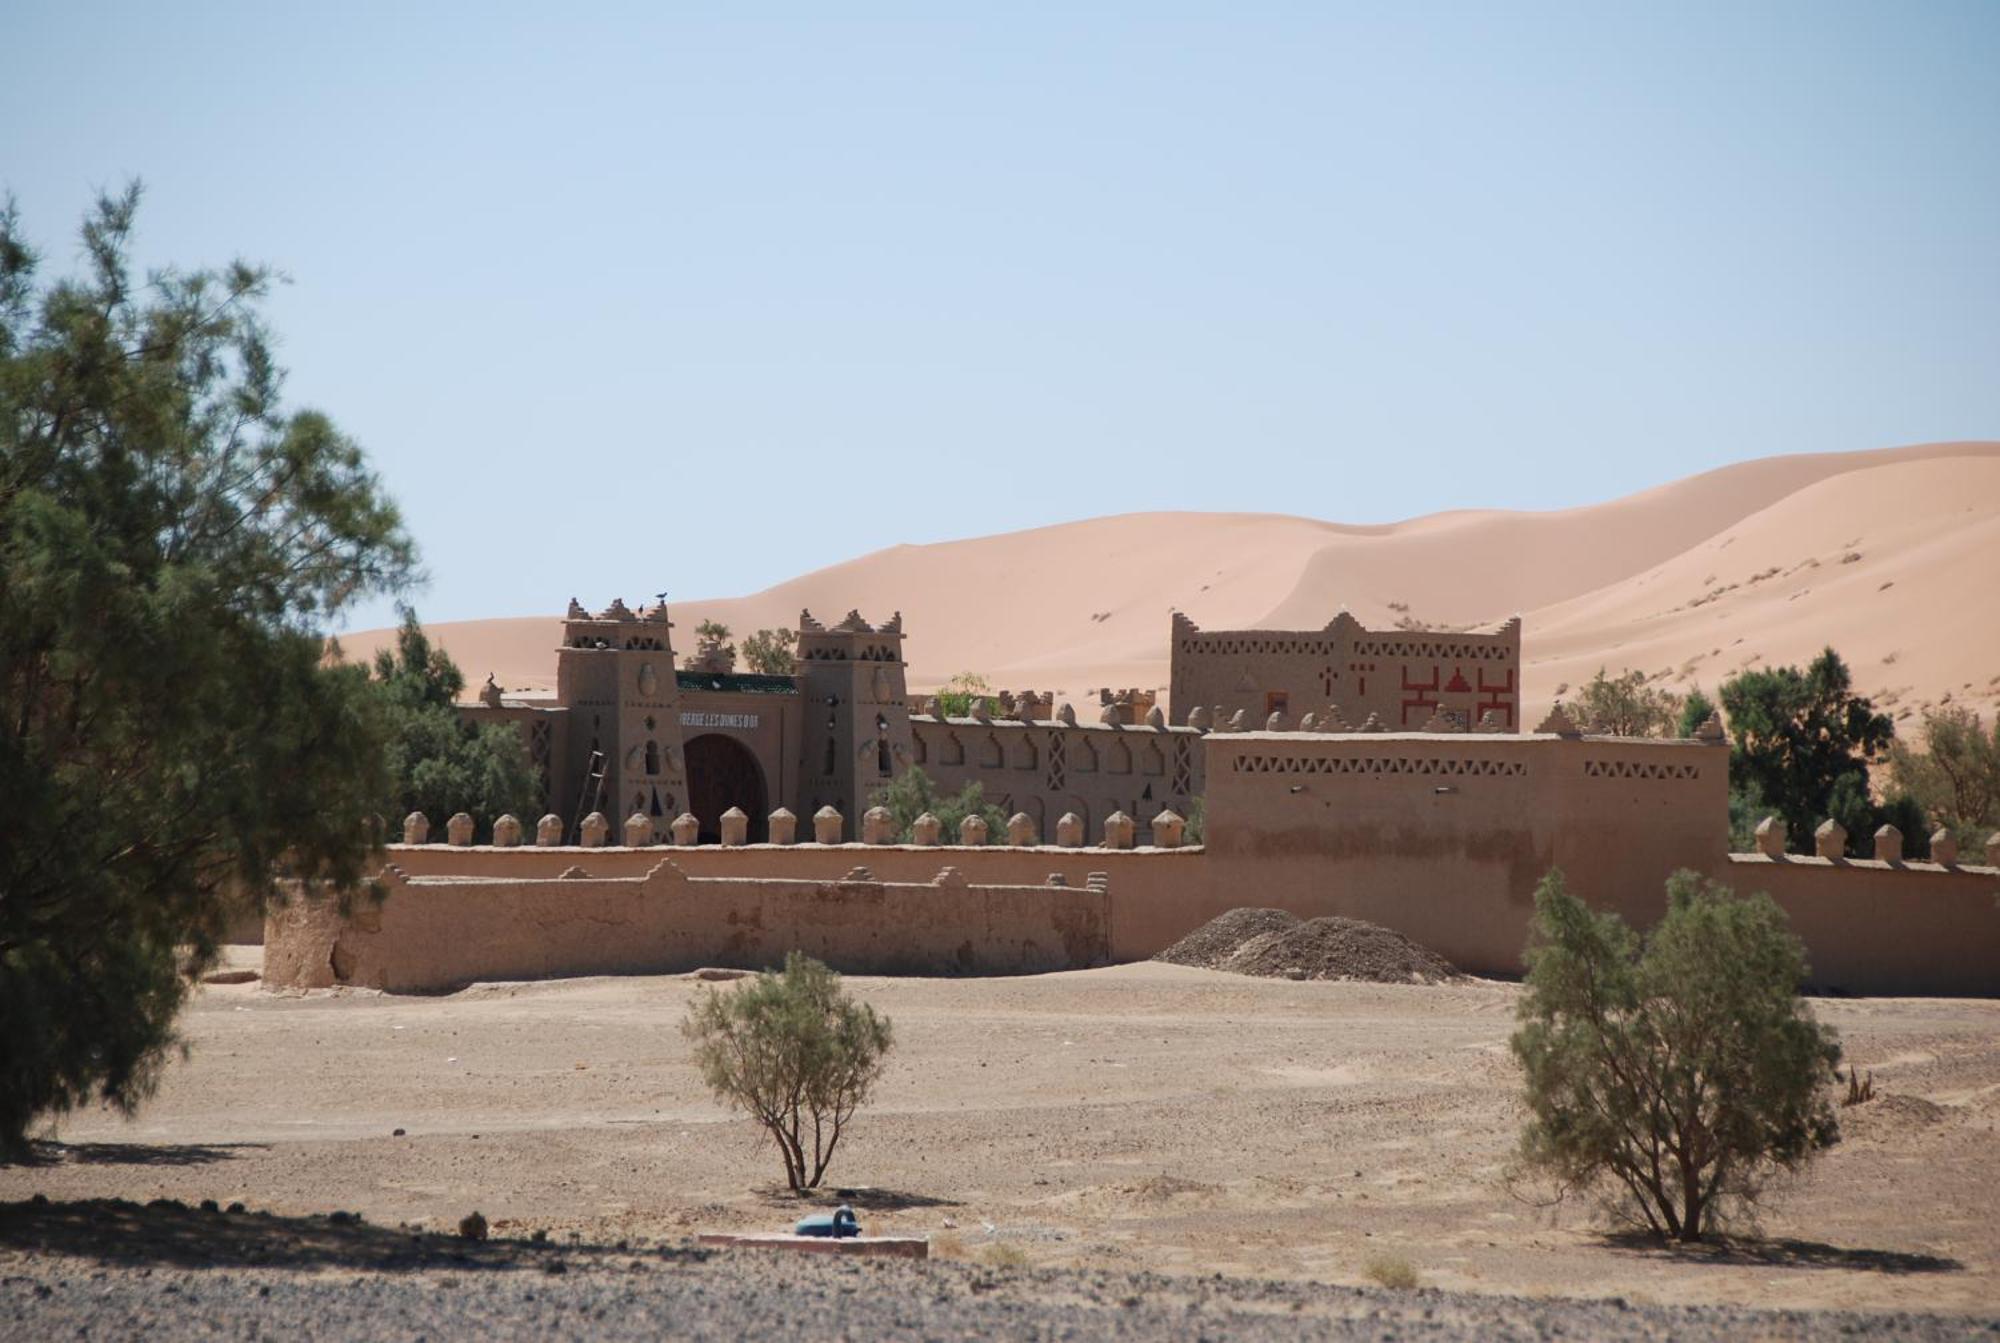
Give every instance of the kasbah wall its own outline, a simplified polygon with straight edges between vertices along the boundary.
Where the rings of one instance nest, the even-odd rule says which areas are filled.
[[[1263,731],[1231,730],[1264,703],[1241,703],[1214,726],[1143,723],[1078,725],[1066,707],[1051,721],[911,717],[924,762],[951,786],[978,778],[997,797],[1010,773],[1049,808],[1070,807],[1053,825],[1021,815],[1004,843],[888,844],[885,812],[852,823],[830,806],[801,824],[781,809],[757,832],[786,842],[754,843],[740,811],[709,844],[692,816],[664,829],[637,815],[614,836],[602,816],[575,847],[555,816],[523,847],[515,826],[495,845],[472,845],[469,824],[449,826],[448,843],[390,845],[387,898],[343,918],[329,906],[281,905],[266,920],[266,982],[274,986],[352,983],[403,991],[440,991],[479,979],[772,965],[795,946],[847,971],[926,974],[1025,973],[1144,959],[1226,909],[1250,905],[1369,919],[1406,933],[1476,975],[1518,975],[1537,882],[1559,867],[1572,890],[1644,927],[1663,912],[1665,878],[1683,867],[1776,899],[1807,946],[1814,988],[1858,994],[2000,995],[2000,843],[1989,845],[1985,863],[1902,861],[1897,836],[1882,836],[1876,861],[1726,851],[1727,745],[1718,722],[1683,741],[1582,736],[1558,709],[1532,734],[1489,716],[1469,731],[1449,700],[1433,706],[1423,731],[1384,731],[1380,706],[1365,732],[1348,728],[1360,687],[1294,726],[1284,707],[1262,717]],[[1052,742],[1068,764],[1077,739],[1089,740],[1101,777],[1108,743],[1123,771],[1088,829],[1049,773]],[[1180,847],[1176,812],[1198,796],[1204,799],[1206,846]],[[1165,814],[1139,826],[1124,801],[1141,791]],[[1252,665],[1252,680],[1276,683],[1287,669]],[[1519,649],[1517,623],[1491,637]]]

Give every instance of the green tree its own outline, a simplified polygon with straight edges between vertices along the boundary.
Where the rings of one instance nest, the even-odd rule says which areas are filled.
[[[43,285],[11,200],[0,211],[0,815],[0,1152],[20,1154],[32,1124],[96,1099],[130,1112],[154,1086],[192,979],[214,962],[219,934],[242,898],[262,898],[282,875],[343,888],[360,882],[370,847],[368,822],[388,790],[383,722],[364,669],[326,663],[324,629],[363,596],[402,588],[412,572],[413,549],[360,449],[319,413],[283,409],[280,373],[259,311],[271,273],[250,264],[132,277],[126,256],[140,190],[101,198],[82,226],[84,273]]]
[[[825,965],[796,951],[788,953],[782,973],[765,972],[727,992],[707,990],[694,999],[681,1029],[694,1046],[695,1062],[711,1091],[722,1101],[750,1115],[768,1132],[781,1153],[789,1189],[798,1194],[819,1186],[848,1126],[880,1077],[894,1039],[890,1021],[847,993],[838,976]]]
[[[1960,705],[1924,711],[1920,731],[1921,746],[1898,741],[1890,749],[1892,775],[1928,821],[1951,830],[1965,849],[1976,853],[1988,834],[2000,827],[2000,716],[1989,729],[1977,713]]]
[[[989,703],[989,711],[997,710],[994,689],[982,674],[967,671],[955,674],[942,685],[933,697],[939,717],[970,717],[978,701],[985,698]]]
[[[1803,948],[1767,895],[1742,898],[1687,871],[1667,882],[1668,911],[1643,941],[1613,913],[1595,913],[1552,871],[1538,887],[1513,1053],[1524,1068],[1529,1118],[1521,1140],[1524,1162],[1555,1179],[1559,1192],[1606,1190],[1621,1213],[1662,1236],[1696,1242],[1715,1229],[1723,1214],[1754,1201],[1771,1172],[1797,1170],[1839,1136],[1827,1087],[1841,1056],[1834,1031],[1819,1024],[1798,991],[1806,969]]]
[[[797,664],[795,652],[796,632],[788,628],[765,628],[757,631],[745,639],[742,652],[746,661],[752,671],[760,674],[782,676],[796,674]]]
[[[1852,693],[1850,672],[1837,653],[1829,647],[1804,670],[1791,667],[1746,671],[1724,683],[1720,695],[1733,739],[1730,760],[1731,787],[1755,793],[1785,821],[1792,851],[1810,852],[1814,828],[1829,816],[1846,827],[1851,855],[1860,856],[1872,851],[1872,833],[1879,821],[1869,788],[1869,760],[1886,750],[1895,733],[1892,719],[1876,712],[1870,700]]]
[[[1718,708],[1700,687],[1696,685],[1682,701],[1675,728],[1674,735],[1681,738],[1692,738],[1709,717],[1719,714]]]
[[[891,813],[899,844],[912,842],[914,820],[927,812],[939,818],[945,843],[957,843],[960,825],[969,816],[977,814],[987,823],[987,843],[1004,843],[1009,817],[998,806],[985,802],[981,783],[971,781],[957,795],[942,792],[922,768],[913,766],[871,795],[871,805],[884,807]]]
[[[394,648],[379,649],[374,664],[374,685],[382,700],[391,784],[383,805],[394,819],[418,810],[438,825],[460,810],[472,816],[477,831],[487,832],[497,817],[509,813],[531,824],[542,808],[542,790],[528,758],[519,730],[511,723],[472,723],[455,709],[465,678],[443,648],[432,645],[413,612],[405,609]]]
[[[1628,737],[1657,737],[1666,735],[1683,706],[1681,700],[1671,692],[1648,685],[1644,673],[1629,670],[1615,678],[1608,678],[1602,666],[1592,680],[1580,689],[1565,706],[1575,724],[1586,733]]]

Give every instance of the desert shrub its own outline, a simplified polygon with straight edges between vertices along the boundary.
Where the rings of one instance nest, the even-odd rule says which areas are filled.
[[[1526,983],[1511,1048],[1525,1070],[1529,1119],[1521,1143],[1526,1164],[1555,1178],[1559,1195],[1592,1188],[1608,1192],[1616,1209],[1662,1236],[1695,1242],[1714,1229],[1722,1212],[1753,1202],[1771,1172],[1798,1169],[1838,1136],[1829,1090],[1840,1054],[1833,1031],[1818,1024],[1797,991],[1806,969],[1803,950],[1775,903],[1762,894],[1742,898],[1685,870],[1667,881],[1668,912],[1642,940],[1614,913],[1595,913],[1551,871],[1536,892]]]
[[[868,1005],[851,999],[835,973],[818,961],[793,950],[782,972],[765,971],[727,991],[706,990],[694,1000],[681,1029],[694,1046],[696,1064],[716,1097],[751,1116],[765,1128],[782,1154],[788,1186],[799,1193],[819,1185],[847,1128],[882,1073],[892,1041],[891,1023]]]
[[[1630,737],[1662,737],[1674,728],[1684,702],[1672,692],[1649,685],[1645,673],[1629,670],[1611,679],[1601,667],[1593,679],[1578,690],[1566,707],[1573,721],[1586,733]]]
[[[1009,1269],[1019,1269],[1027,1267],[1029,1263],[1028,1255],[1020,1246],[1007,1243],[993,1243],[983,1247],[980,1257],[981,1262],[991,1267]]]
[[[940,687],[934,696],[935,712],[941,717],[970,717],[979,701],[986,700],[990,712],[998,712],[998,701],[994,689],[984,676],[978,673],[968,671],[955,674]]]
[[[914,821],[928,811],[940,821],[944,843],[958,843],[960,824],[969,816],[976,814],[986,821],[988,844],[1005,843],[1008,817],[1002,809],[985,801],[981,783],[969,782],[958,794],[944,793],[921,767],[912,766],[871,796],[871,805],[885,807],[891,814],[898,843],[912,843]]]
[[[1899,787],[1906,791],[1927,821],[1950,829],[1964,847],[1976,852],[1987,834],[2000,827],[2000,716],[1989,728],[1976,711],[1953,705],[1923,712],[1917,743],[1896,742],[1890,749],[1890,768]]]
[[[795,651],[796,632],[788,628],[764,628],[756,631],[745,639],[742,650],[744,658],[753,673],[770,675],[793,675],[797,667]]]
[[[1383,1255],[1370,1259],[1364,1269],[1366,1276],[1378,1285],[1393,1290],[1416,1290],[1422,1283],[1416,1267],[1406,1258],[1393,1255]]]

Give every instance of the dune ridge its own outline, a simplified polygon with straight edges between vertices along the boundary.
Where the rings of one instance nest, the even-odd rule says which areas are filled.
[[[1410,620],[1457,626],[1523,615],[1527,710],[1531,717],[1598,668],[1643,670],[1676,689],[1714,684],[1744,666],[1802,661],[1829,643],[1846,656],[1860,686],[1906,717],[1943,701],[2000,709],[2000,634],[1990,616],[2000,563],[2000,442],[1974,441],[1759,459],[1703,473],[1601,504],[1545,513],[1469,509],[1364,527],[1282,515],[1189,512],[1126,514],[959,541],[887,547],[743,597],[676,602],[677,646],[688,652],[695,623],[716,618],[739,632],[795,622],[801,607],[833,619],[856,607],[873,620],[904,612],[912,688],[926,688],[961,670],[978,670],[999,686],[1052,689],[1078,701],[1101,685],[1165,686],[1169,614],[1178,608],[1208,628],[1318,628],[1344,607],[1370,626]],[[511,691],[553,687],[557,617],[442,622],[429,627],[477,685],[490,670]],[[342,637],[349,656],[368,657],[389,632],[366,631]],[[598,606],[619,593],[593,591],[580,574],[578,598]]]

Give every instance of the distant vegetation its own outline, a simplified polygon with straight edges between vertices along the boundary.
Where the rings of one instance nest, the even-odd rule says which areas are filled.
[[[1977,853],[1987,837],[2000,828],[2000,716],[1989,728],[1978,714],[1963,706],[1948,706],[1924,712],[1920,728],[1920,744],[1898,741],[1891,746],[1889,760],[1892,777],[1924,813],[1927,822],[1950,830],[1967,854]]]
[[[493,820],[507,813],[531,825],[546,802],[517,727],[511,723],[473,724],[454,707],[464,687],[464,676],[443,648],[432,645],[413,612],[405,610],[394,647],[377,651],[372,684],[380,697],[391,785],[383,804],[391,823],[413,811],[423,812],[435,826],[462,810],[474,819],[476,832],[489,834]]]
[[[980,700],[986,700],[991,711],[997,707],[996,692],[984,676],[975,672],[966,671],[955,674],[941,686],[934,696],[938,716],[963,717],[971,716]]]
[[[943,793],[921,767],[912,766],[871,796],[871,806],[882,806],[892,814],[897,843],[911,843],[915,819],[927,812],[939,818],[943,843],[954,844],[959,841],[959,827],[968,816],[978,815],[987,823],[987,843],[1005,843],[1008,815],[998,807],[985,801],[981,783],[970,782],[957,794]]]
[[[1790,850],[1810,853],[1816,826],[1829,817],[1846,828],[1848,856],[1870,856],[1874,831],[1882,824],[1894,824],[1905,836],[1907,854],[1918,857],[1928,852],[1924,810],[1908,793],[1896,792],[1878,805],[1871,792],[1870,764],[1886,756],[1895,735],[1894,723],[1865,697],[1853,694],[1848,666],[1830,647],[1803,670],[1792,667],[1746,670],[1722,684],[1720,696],[1731,736],[1730,783],[1744,813],[1764,808],[1778,815],[1786,825]]]
[[[765,628],[757,631],[745,639],[742,650],[745,661],[752,672],[766,675],[787,676],[796,674],[797,660],[794,650],[796,643],[796,632],[788,628]]]
[[[1678,731],[1685,718],[1683,699],[1667,689],[1651,685],[1647,676],[1631,669],[1612,679],[1601,666],[1592,680],[1580,688],[1564,707],[1575,724],[1587,733],[1626,737],[1663,737]]]

